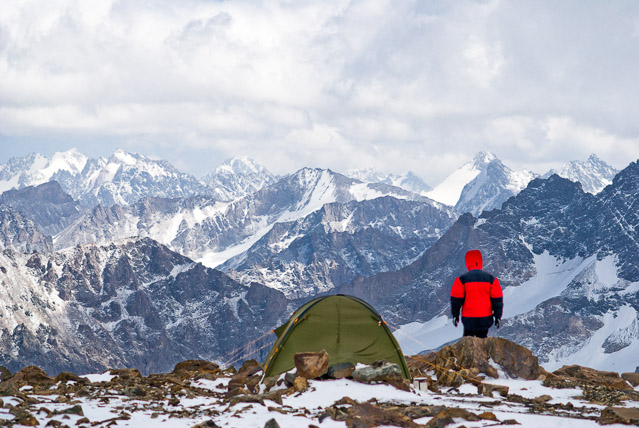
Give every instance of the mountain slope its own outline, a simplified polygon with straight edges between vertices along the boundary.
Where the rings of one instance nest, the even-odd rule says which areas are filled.
[[[455,218],[452,212],[441,210],[428,203],[417,201],[408,201],[386,196],[372,200],[325,204],[322,208],[297,221],[278,223],[246,252],[226,262],[221,269],[245,284],[256,281],[280,290],[292,297],[304,297],[327,291],[343,283],[351,281],[356,275],[367,276],[380,272],[396,270],[410,263],[435,241],[451,225]]]
[[[5,251],[0,254],[1,304],[0,335],[0,363],[14,370],[34,363],[51,372],[73,369],[80,372],[101,371],[108,367],[136,367],[146,373],[171,369],[177,361],[194,358],[218,360],[275,325],[279,316],[285,314],[287,302],[282,293],[256,284],[250,288],[242,286],[218,271],[208,269],[149,239],[142,239],[104,246],[84,246],[48,255],[37,254],[23,255]]]
[[[595,196],[582,190],[581,185],[554,175],[546,180],[535,179],[520,193],[506,202],[501,210],[485,211],[478,220],[468,214],[464,215],[414,263],[396,272],[379,274],[365,279],[357,279],[339,290],[366,298],[396,324],[406,324],[405,333],[425,338],[429,346],[436,347],[461,334],[446,321],[449,314],[449,292],[453,279],[465,270],[463,263],[465,250],[479,248],[484,254],[486,269],[500,278],[505,294],[504,327],[496,333],[529,347],[551,368],[568,361],[610,369],[633,371],[636,365],[630,356],[639,350],[639,338],[634,327],[639,303],[636,292],[639,287],[639,265],[635,257],[639,246],[637,202],[639,195],[639,162],[634,162],[618,174],[611,185]]]
[[[67,227],[81,216],[84,210],[71,196],[65,193],[56,181],[52,181],[36,186],[28,186],[19,190],[12,189],[0,195],[0,203],[11,207],[34,222],[40,232],[46,235],[53,236]]]
[[[53,251],[53,243],[51,237],[45,235],[40,232],[34,222],[27,218],[11,207],[0,204],[0,249],[6,249],[16,251],[20,253],[29,253],[33,251],[39,251],[47,253]]]

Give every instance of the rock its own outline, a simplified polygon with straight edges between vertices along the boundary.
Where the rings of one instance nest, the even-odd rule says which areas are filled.
[[[553,397],[549,395],[542,395],[533,399],[534,402],[540,404],[544,404],[553,399]]]
[[[639,384],[639,373],[624,373],[620,376],[634,387],[638,386]]]
[[[68,408],[55,412],[57,414],[72,414],[82,416],[84,416],[84,414],[82,406],[78,404]]]
[[[484,339],[473,337],[463,337],[453,345],[446,346],[434,355],[427,356],[429,360],[435,359],[432,365],[437,373],[438,378],[449,370],[459,371],[463,369],[474,370],[476,374],[483,373],[494,378],[498,378],[498,371],[489,361],[493,362],[502,367],[509,376],[531,380],[535,380],[547,372],[539,365],[538,360],[528,349],[515,343],[502,338],[491,337]],[[472,383],[471,379],[465,379]]]
[[[399,380],[403,378],[399,365],[390,363],[386,363],[377,367],[369,366],[354,370],[352,374],[354,380],[364,383],[385,382],[389,379]]]
[[[19,425],[32,426],[38,426],[39,424],[38,420],[34,417],[31,413],[24,409],[19,407],[13,407],[10,409],[10,413],[15,416],[14,420],[12,422]]]
[[[352,374],[355,369],[354,365],[348,362],[344,363],[341,363],[334,365],[329,366],[326,375],[329,379],[339,379],[352,377]]]
[[[301,376],[299,376],[294,379],[293,386],[295,392],[304,392],[308,390],[309,389],[309,385],[307,379]]]
[[[56,382],[61,382],[65,383],[71,381],[71,382],[75,382],[81,384],[88,384],[89,382],[88,378],[81,377],[73,373],[67,372],[61,372],[56,376],[55,381]]]
[[[289,372],[285,374],[284,379],[285,382],[287,386],[291,387],[294,385],[294,381],[298,374]]]
[[[603,410],[599,419],[598,420],[599,424],[604,425],[608,425],[617,423],[639,425],[639,408],[630,408],[612,407],[608,407]]]
[[[205,378],[211,380],[215,380],[220,372],[220,368],[217,364],[204,360],[187,360],[177,364],[172,373],[178,377],[183,379],[188,378],[193,378],[198,379]]]
[[[266,422],[264,428],[280,428],[279,423],[278,425],[277,421],[273,418]]]
[[[464,409],[458,408],[447,408],[435,416],[424,426],[430,428],[442,428],[453,423],[455,418],[462,418],[470,422],[485,420],[497,421],[496,416],[491,412],[485,412],[480,415],[477,415]]]
[[[227,396],[229,397],[244,393],[242,390],[246,390],[254,394],[258,392],[259,388],[259,383],[261,378],[260,374],[263,370],[260,364],[254,360],[249,360],[244,362],[242,366],[238,371],[231,379],[228,384],[228,391]]]
[[[486,383],[481,383],[478,387],[478,393],[492,398],[494,390],[498,392],[500,396],[504,397],[508,396],[509,389],[507,386],[490,384]]]
[[[279,379],[279,377],[277,376],[271,376],[271,377],[264,378],[262,382],[265,387],[267,391],[276,386]]]
[[[139,379],[143,378],[143,377],[139,370],[134,368],[124,368],[122,369],[111,369],[110,374],[118,377],[121,379],[128,380]]]
[[[320,352],[308,352],[296,353],[294,356],[294,363],[299,375],[307,379],[314,379],[323,375],[327,372],[329,365],[329,355],[324,349]]]
[[[18,382],[35,386],[36,385],[44,384],[49,385],[53,384],[55,382],[53,378],[49,377],[43,370],[38,367],[34,366],[29,366],[24,368],[19,371],[9,379],[9,381]]]
[[[12,375],[9,369],[3,366],[0,366],[0,381],[4,381],[10,378]]]
[[[355,402],[348,410],[346,421],[347,427],[360,428],[376,427],[382,425],[387,425],[412,428],[417,428],[419,425],[412,421],[412,419],[396,411],[380,408],[369,403],[359,403]]]
[[[202,422],[195,425],[191,428],[220,428],[213,420],[209,420],[209,421]]]
[[[620,391],[634,392],[634,388],[629,384],[616,372],[602,371],[577,365],[570,366],[563,366],[551,374],[559,379],[546,380],[544,384],[549,384],[549,386],[559,386],[563,383],[569,387],[577,385],[605,385],[608,389],[612,389]]]

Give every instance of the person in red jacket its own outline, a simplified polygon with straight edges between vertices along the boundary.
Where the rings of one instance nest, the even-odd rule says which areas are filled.
[[[487,337],[488,329],[494,324],[499,329],[503,310],[503,295],[499,280],[491,274],[482,270],[482,256],[480,250],[471,250],[466,253],[465,260],[468,272],[456,278],[451,289],[451,305],[454,327],[458,326],[461,309],[462,321],[464,328],[463,336],[474,336],[483,338]]]

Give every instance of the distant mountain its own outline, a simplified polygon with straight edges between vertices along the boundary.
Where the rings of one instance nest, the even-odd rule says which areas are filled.
[[[193,176],[180,172],[169,163],[162,160],[153,160],[143,155],[128,153],[117,149],[112,156],[107,158],[90,159],[80,175],[76,176],[71,187],[64,189],[73,197],[87,206],[94,206],[99,204],[109,206],[116,204],[126,206],[134,203],[147,196],[172,198],[193,196],[206,193],[204,186]]]
[[[503,202],[523,189],[536,175],[528,171],[514,171],[507,167],[493,154],[489,152],[479,152],[473,158],[451,174],[440,184],[431,191],[424,194],[428,197],[440,202],[454,207],[460,213],[468,212],[476,216],[483,211],[500,207]]]
[[[501,335],[531,348],[547,367],[557,367],[568,361],[622,371],[634,371],[637,364],[634,357],[639,350],[639,336],[635,327],[639,316],[639,263],[636,257],[639,235],[634,225],[639,224],[639,212],[635,209],[639,195],[639,162],[634,162],[615,176],[612,184],[595,196],[582,191],[581,185],[555,175],[545,180],[535,179],[520,193],[506,202],[501,209],[486,211],[477,219],[469,214],[462,215],[453,226],[414,263],[397,271],[357,279],[338,291],[363,297],[395,323],[406,324],[405,331],[413,337],[419,336],[434,348],[462,334],[447,321],[450,314],[449,299],[450,287],[455,277],[464,271],[464,254],[468,249],[479,248],[485,254],[486,269],[498,276],[504,288],[504,328],[490,333]]]
[[[37,254],[23,255],[12,252],[0,252],[0,310],[0,364],[14,371],[29,365],[38,365],[51,374],[73,369],[81,373],[100,372],[111,367],[136,367],[144,373],[170,371],[176,363],[185,359],[202,359],[225,362],[232,351],[273,328],[288,312],[286,298],[278,291],[256,284],[245,288],[218,271],[209,269],[149,239],[140,239],[103,246],[82,246],[49,255]]]
[[[431,190],[431,187],[426,184],[421,178],[411,171],[400,175],[382,173],[372,168],[360,169],[355,169],[347,170],[345,175],[351,178],[368,183],[380,183],[397,187],[419,194],[423,194]]]
[[[389,195],[371,200],[327,203],[318,210],[299,220],[277,223],[261,238],[245,252],[229,260],[219,268],[244,284],[258,282],[283,291],[287,296],[297,298],[312,296],[332,289],[358,276],[369,276],[379,272],[393,271],[410,263],[424,252],[455,220],[454,213],[435,207],[430,202],[402,200]]]
[[[109,206],[114,204],[129,205],[146,196],[165,197],[185,197],[208,193],[207,188],[194,177],[180,172],[169,163],[161,160],[153,160],[143,155],[128,153],[122,150],[117,150],[108,158],[91,159],[73,149],[66,152],[55,153],[50,160],[36,153],[20,158],[11,158],[7,164],[0,166],[0,190],[19,189],[29,186],[36,186],[54,180],[60,184],[63,190],[86,207],[92,207],[99,204]]]
[[[606,186],[611,184],[614,177],[618,171],[606,163],[594,154],[591,154],[585,162],[575,161],[569,162],[562,167],[560,171],[551,170],[543,176],[546,178],[555,173],[562,177],[566,178],[572,181],[581,183],[583,190],[589,193],[595,194],[601,191]]]
[[[11,207],[35,223],[38,230],[45,235],[52,236],[60,232],[80,217],[84,211],[83,207],[69,195],[63,191],[60,185],[55,180],[36,186],[30,186],[19,189],[14,189],[4,192],[0,197],[0,205],[5,205]]]
[[[56,248],[71,247],[79,243],[96,242],[105,243],[129,237],[148,236],[191,258],[198,260],[210,267],[220,266],[230,259],[234,260],[223,268],[247,283],[264,279],[252,275],[259,265],[252,261],[263,245],[275,249],[279,256],[290,253],[306,239],[340,239],[331,246],[335,251],[348,243],[349,251],[340,253],[339,261],[322,268],[322,260],[331,256],[322,254],[322,248],[307,249],[312,255],[293,257],[295,265],[306,273],[301,277],[291,276],[276,287],[294,294],[306,294],[324,279],[328,281],[321,289],[334,286],[334,281],[349,280],[355,275],[396,268],[416,257],[454,221],[455,215],[451,209],[423,197],[398,188],[378,183],[363,183],[328,170],[305,168],[241,199],[226,204],[207,197],[173,199],[147,198],[128,207],[116,205],[110,207],[98,206],[55,237]],[[282,265],[269,271],[265,263],[263,272],[271,285],[275,277],[283,278],[280,269],[288,269]],[[311,266],[303,266],[304,260],[313,261]],[[295,236],[285,230],[293,227]],[[306,238],[297,241],[291,237],[301,238],[308,233]],[[325,209],[326,204],[338,204]],[[357,262],[358,257],[368,259]],[[344,226],[340,230],[337,222]]]
[[[75,149],[64,152],[59,152],[55,154],[49,159],[39,154],[33,153],[23,157],[16,157],[12,158],[5,164],[0,166],[0,193],[12,189],[17,189],[29,186],[36,186],[50,181],[55,180],[66,185],[82,172],[89,158]]]
[[[221,201],[231,201],[246,196],[274,183],[278,178],[270,173],[267,169],[248,157],[238,157],[226,160],[212,172],[201,179],[211,190],[211,195]]]

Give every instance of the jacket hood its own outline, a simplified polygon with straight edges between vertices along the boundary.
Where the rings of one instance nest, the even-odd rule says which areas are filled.
[[[466,266],[468,270],[481,269],[483,268],[483,264],[481,252],[478,250],[472,250],[467,252],[465,256],[465,260]]]

